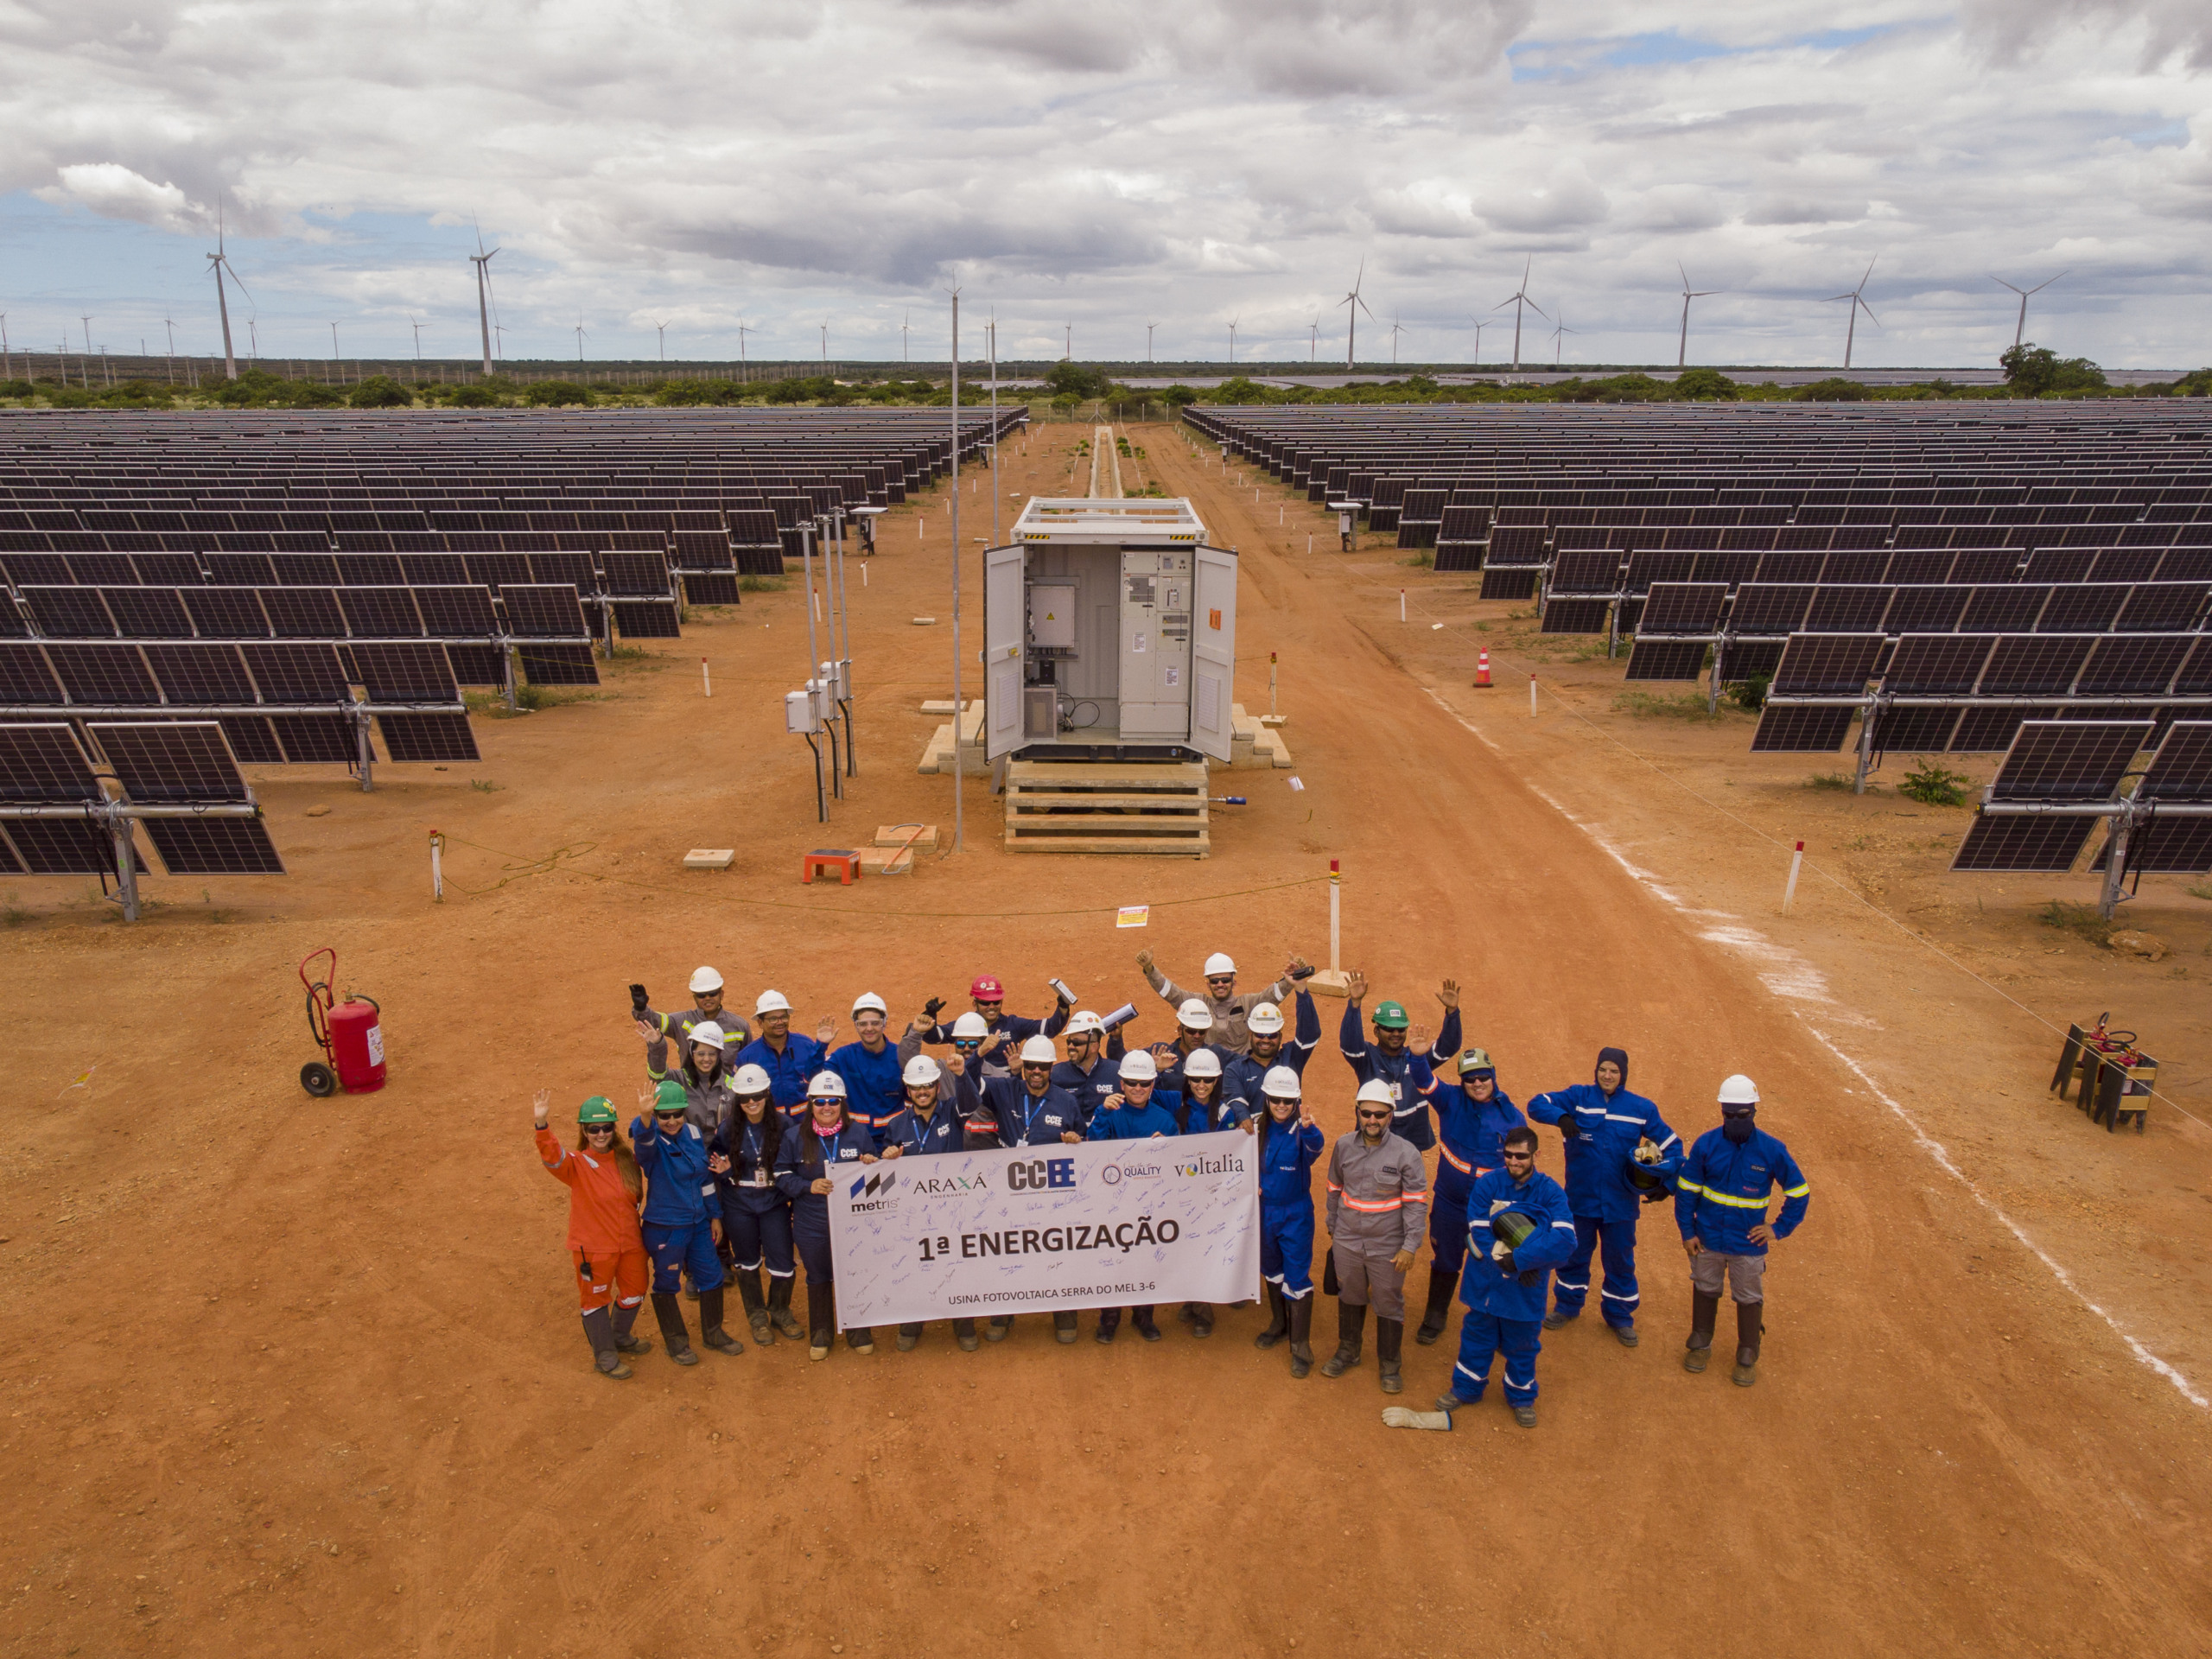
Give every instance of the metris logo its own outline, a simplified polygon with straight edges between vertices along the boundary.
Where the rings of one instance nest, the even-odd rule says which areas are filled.
[[[898,1201],[890,1195],[899,1179],[896,1170],[874,1172],[855,1180],[849,1189],[849,1211],[853,1213],[884,1213],[895,1208]]]

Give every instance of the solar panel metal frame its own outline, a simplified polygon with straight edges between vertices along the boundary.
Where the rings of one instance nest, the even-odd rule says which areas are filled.
[[[1728,588],[1722,582],[1654,582],[1637,626],[1639,634],[1708,634],[1717,632]]]
[[[2135,799],[2196,803],[2212,802],[2212,719],[2178,720],[2167,729],[2154,760],[2138,786]]]
[[[2042,696],[2068,694],[2096,640],[2090,636],[2011,633],[1999,636],[1986,665],[1978,690],[1984,696]]]
[[[557,583],[502,585],[500,594],[511,631],[517,639],[580,639],[590,634],[575,588]]]
[[[218,721],[87,721],[86,728],[132,802],[143,804],[245,803],[252,799]]]
[[[1974,691],[1997,639],[1994,634],[1914,634],[1900,637],[1883,675],[1883,691],[1892,696],[1967,696]]]
[[[1789,635],[1769,688],[1770,696],[1854,696],[1863,693],[1885,641],[1880,634],[1817,634],[1794,632]]]
[[[1990,786],[1989,798],[1997,800],[2077,802],[2110,799],[2156,726],[2148,719],[2116,721],[2032,720],[2023,722]]]
[[[0,801],[14,804],[67,804],[105,801],[106,798],[71,726],[61,721],[0,723]]]
[[[188,818],[147,818],[139,822],[171,876],[223,874],[284,874],[286,870],[270,838],[264,823],[257,817],[213,817]]]
[[[450,713],[389,713],[378,715],[388,758],[394,762],[430,762],[473,761],[481,759],[467,715]]]

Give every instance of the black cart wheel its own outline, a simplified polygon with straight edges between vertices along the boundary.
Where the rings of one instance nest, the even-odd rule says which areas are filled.
[[[326,1097],[334,1095],[338,1089],[337,1078],[330,1068],[321,1062],[310,1062],[302,1067],[300,1080],[304,1090],[312,1096]]]

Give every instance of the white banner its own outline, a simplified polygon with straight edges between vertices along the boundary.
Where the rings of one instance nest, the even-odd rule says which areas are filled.
[[[839,1322],[848,1328],[1052,1310],[1193,1301],[1227,1303],[1258,1298],[1261,1286],[1257,1161],[1253,1137],[1233,1132],[1137,1141],[1101,1141],[912,1157],[842,1167],[829,1200]]]

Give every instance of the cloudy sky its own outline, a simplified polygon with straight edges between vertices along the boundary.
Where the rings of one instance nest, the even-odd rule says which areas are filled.
[[[2031,303],[2030,337],[2119,368],[2212,363],[2212,7],[2198,0],[1741,1],[1696,9],[1598,0],[0,0],[0,304],[11,340],[50,351],[62,331],[114,351],[220,349],[207,260],[219,200],[238,277],[233,326],[276,357],[354,355],[434,355],[476,350],[472,253],[481,226],[509,356],[566,356],[632,357],[775,357],[830,356],[897,359],[907,317],[916,359],[947,352],[947,286],[962,285],[966,326],[995,308],[1002,356],[1059,356],[1069,324],[1077,357],[1137,356],[1209,357],[1279,360],[1344,355],[1344,293],[1364,261],[1361,359],[1386,360],[1394,320],[1404,358],[1459,362],[1510,354],[1512,311],[1494,309],[1529,275],[1524,361],[1550,361],[1556,321],[1567,361],[1673,363],[1685,268],[1694,288],[1690,361],[1806,365],[1840,360],[1847,290],[1873,262],[1854,358],[1861,366],[1987,365],[2011,341],[2018,303],[1992,280],[2059,281]]]

